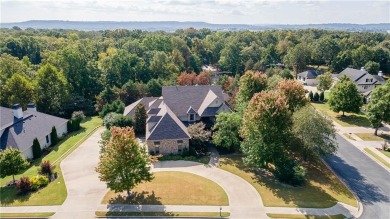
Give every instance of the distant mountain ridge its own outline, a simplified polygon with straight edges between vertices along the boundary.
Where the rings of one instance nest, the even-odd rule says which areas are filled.
[[[190,22],[168,21],[74,21],[52,20],[30,20],[30,21],[7,23],[0,23],[1,28],[10,28],[17,26],[23,29],[29,28],[40,29],[63,29],[86,30],[84,31],[93,30],[102,30],[125,29],[133,30],[138,29],[150,31],[166,31],[171,32],[180,29],[184,29],[192,27],[198,29],[207,28],[213,30],[226,30],[233,31],[246,30],[257,31],[266,30],[289,29],[295,30],[298,29],[305,29],[312,28],[330,30],[362,31],[375,32],[390,32],[390,23],[368,24],[328,23],[330,24],[307,24],[295,25],[273,24],[261,25],[239,24],[215,24],[203,22]]]

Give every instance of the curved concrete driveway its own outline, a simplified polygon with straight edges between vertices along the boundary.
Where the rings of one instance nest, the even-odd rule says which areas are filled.
[[[167,171],[174,171],[189,172],[209,179],[220,185],[224,189],[227,194],[229,199],[230,217],[233,218],[268,218],[265,211],[261,198],[256,190],[245,180],[233,174],[223,170],[210,166],[188,161],[166,161],[162,162],[155,163],[153,170],[154,172]]]

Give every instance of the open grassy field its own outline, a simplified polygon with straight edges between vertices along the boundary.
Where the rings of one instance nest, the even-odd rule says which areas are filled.
[[[323,216],[313,215],[301,215],[283,214],[268,214],[266,215],[272,218],[283,219],[343,219],[347,218],[345,216],[341,214],[335,215],[327,215]]]
[[[366,115],[363,114],[345,113],[345,116],[342,116],[342,112],[338,113],[332,111],[327,103],[312,103],[313,106],[317,109],[323,112],[327,115],[333,120],[342,126],[349,127],[361,126],[366,127],[370,127],[370,123],[366,116]]]
[[[17,195],[15,186],[5,186],[7,182],[12,181],[12,176],[5,177],[0,180],[0,204],[3,206],[16,206],[39,205],[60,205],[65,201],[67,193],[66,188],[59,165],[61,161],[81,144],[88,136],[92,134],[96,127],[100,126],[102,124],[102,120],[97,117],[88,117],[81,123],[82,129],[69,135],[63,139],[55,146],[51,147],[52,151],[48,154],[34,161],[32,166],[21,173],[15,176],[15,180],[23,176],[27,176],[32,177],[37,175],[40,163],[44,160],[48,160],[57,167],[53,170],[58,173],[58,178],[45,187],[36,192],[31,193],[27,195],[21,196]]]
[[[265,206],[274,207],[291,207],[314,208],[325,208],[333,206],[339,201],[357,207],[357,202],[353,195],[335,175],[321,162],[315,165],[306,165],[307,171],[306,182],[304,186],[300,187],[294,187],[280,183],[269,173],[265,171],[260,171],[255,172],[248,169],[243,165],[242,158],[241,156],[222,156],[220,163],[220,168],[237,175],[249,182],[258,192],[261,196]]]
[[[374,133],[353,133],[360,138],[365,141],[381,141],[390,140],[390,134],[386,133],[380,134],[379,133],[378,131],[378,136],[375,136]]]
[[[150,182],[141,183],[132,190],[133,194],[129,199],[126,193],[116,193],[113,191],[109,191],[105,196],[102,201],[103,204],[138,204],[161,205],[210,205],[225,206],[229,205],[228,197],[224,190],[217,184],[210,180],[194,174],[181,172],[170,171],[168,172],[160,172],[154,173],[155,178]]]
[[[381,157],[376,154],[371,150],[377,150],[375,149],[370,150],[372,149],[369,148],[364,148],[364,151],[371,155],[373,157],[378,161],[387,167],[390,168],[390,163],[389,163]]]

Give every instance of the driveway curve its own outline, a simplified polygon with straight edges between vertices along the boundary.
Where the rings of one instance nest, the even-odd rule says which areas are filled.
[[[153,172],[171,171],[189,172],[209,179],[221,186],[227,194],[229,199],[230,217],[233,218],[268,218],[260,196],[256,190],[248,182],[236,175],[209,165],[205,165],[189,161],[162,161],[154,164]]]

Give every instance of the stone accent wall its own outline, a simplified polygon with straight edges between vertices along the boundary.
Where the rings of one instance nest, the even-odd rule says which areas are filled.
[[[177,141],[180,140],[182,140],[183,141],[182,146],[182,150],[185,148],[189,149],[189,139],[177,139],[173,140],[160,140],[159,151],[159,153],[164,155],[173,154],[177,154],[178,152],[178,145]],[[157,141],[149,140],[148,139],[147,144],[149,153],[151,152],[155,152],[155,144],[153,144]]]

